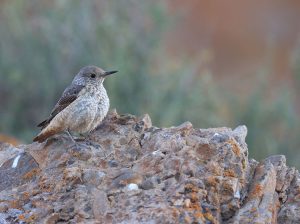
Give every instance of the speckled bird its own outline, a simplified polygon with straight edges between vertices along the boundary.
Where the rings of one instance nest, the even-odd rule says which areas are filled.
[[[61,97],[51,112],[49,117],[37,126],[42,128],[41,132],[32,141],[42,142],[54,135],[66,131],[74,142],[75,141],[70,132],[75,132],[81,134],[85,134],[90,132],[96,128],[102,121],[107,114],[109,107],[109,98],[103,84],[106,77],[117,72],[118,71],[107,71],[95,66],[87,66],[82,68],[74,78],[70,86],[65,89]]]

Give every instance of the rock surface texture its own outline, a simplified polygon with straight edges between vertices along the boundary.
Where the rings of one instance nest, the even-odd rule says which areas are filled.
[[[113,111],[108,114],[103,124],[84,141],[78,141],[76,148],[66,134],[59,135],[41,144],[37,143],[15,147],[4,143],[0,144],[0,223],[124,223],[300,223],[300,179],[298,171],[286,166],[285,156],[272,156],[259,163],[252,159],[248,159],[248,150],[245,141],[247,130],[244,125],[232,130],[228,128],[196,129],[188,121],[177,127],[165,128],[153,127],[148,115],[137,118],[131,115],[119,115]]]

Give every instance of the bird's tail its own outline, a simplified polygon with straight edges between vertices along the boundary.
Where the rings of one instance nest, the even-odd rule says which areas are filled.
[[[41,143],[51,136],[59,132],[55,131],[57,130],[51,129],[53,130],[44,131],[44,130],[32,140],[35,142],[37,142]]]

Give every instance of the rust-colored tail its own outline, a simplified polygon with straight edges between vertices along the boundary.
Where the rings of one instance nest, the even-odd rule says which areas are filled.
[[[48,138],[52,136],[58,132],[54,130],[50,130],[52,131],[43,131],[33,139],[34,142],[38,142],[41,143],[47,139]]]

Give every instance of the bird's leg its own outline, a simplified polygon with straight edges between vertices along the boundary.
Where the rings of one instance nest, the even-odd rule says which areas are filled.
[[[77,143],[71,134],[69,129],[66,130],[66,131],[69,136],[74,144],[77,145]]]
[[[72,141],[73,142],[73,146],[71,146],[71,150],[74,152],[75,150],[75,152],[79,150],[80,150],[81,146],[80,148],[80,143],[76,142],[76,141],[72,135],[69,129],[67,130],[66,131],[68,135]]]
[[[82,140],[86,140],[88,138],[88,134],[86,134],[80,133],[79,135],[84,139]]]
[[[80,133],[80,136],[84,138],[84,142],[85,141],[89,140],[90,133],[93,131],[91,130],[87,132],[83,134],[84,133]]]

